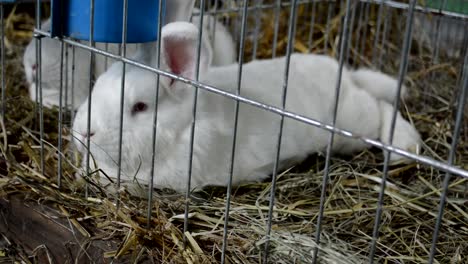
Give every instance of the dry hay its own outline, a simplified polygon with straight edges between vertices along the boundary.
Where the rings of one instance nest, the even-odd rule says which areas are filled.
[[[174,263],[218,262],[221,256],[226,188],[207,188],[191,200],[187,248],[183,246],[183,231],[184,198],[169,191],[156,191],[152,210],[152,221],[149,229],[145,228],[147,205],[145,198],[132,197],[124,190],[119,191],[119,210],[117,210],[115,195],[107,193],[97,182],[90,182],[88,190],[89,198],[84,198],[85,187],[76,183],[73,175],[76,167],[71,156],[63,164],[62,189],[57,189],[57,111],[44,109],[45,131],[45,177],[40,173],[39,136],[33,103],[28,100],[21,64],[24,31],[10,30],[13,23],[31,24],[30,18],[13,12],[7,19],[6,83],[7,87],[6,117],[2,124],[0,173],[1,198],[19,194],[25,202],[51,206],[86,239],[81,245],[84,249],[94,240],[113,241],[117,246],[103,253],[104,260],[120,259]],[[320,256],[323,263],[360,263],[367,254],[371,237],[382,173],[383,157],[379,150],[370,149],[352,157],[333,156],[323,222],[323,237]],[[383,263],[424,263],[429,253],[444,173],[427,166],[412,164],[391,167],[384,202],[384,209],[376,257]],[[279,175],[275,197],[270,255],[271,263],[310,263],[312,249],[316,246],[314,240],[324,162],[323,155],[314,155],[302,164]],[[458,91],[456,81],[459,77],[460,63],[454,60],[444,60],[434,66],[429,52],[413,45],[407,77],[411,95],[402,108],[405,115],[416,125],[424,140],[422,154],[444,161],[448,154],[453,132],[454,100]],[[227,260],[231,263],[258,263],[262,256],[271,182],[244,185],[234,189],[231,206],[228,236]],[[452,177],[435,258],[441,263],[462,263],[468,254],[467,179]],[[375,20],[377,8],[371,7],[368,22],[359,30],[353,30],[353,46],[350,53],[351,64],[370,65],[375,35]],[[386,45],[379,47],[379,52],[383,52],[383,70],[396,75],[400,63],[401,27],[393,18]],[[257,58],[270,57],[274,32],[273,11],[266,11],[262,18]],[[296,32],[295,51],[304,52],[309,51],[308,40],[311,25],[300,21],[310,21],[310,6],[298,8],[299,25]],[[339,47],[340,17],[335,14],[339,8],[335,6],[329,29],[327,52],[336,56]],[[321,52],[327,41],[323,34],[327,31],[325,15],[317,16],[311,51]],[[467,129],[464,129],[457,149],[456,164],[468,170]],[[277,54],[284,54],[286,46],[287,25],[289,10],[281,11]],[[20,245],[11,244],[8,251],[0,251],[9,258],[28,261],[28,252],[20,250]],[[326,14],[330,6],[322,4],[316,6],[317,14]],[[246,44],[246,59],[251,58],[252,42]],[[362,42],[358,41],[366,29],[367,38]],[[70,141],[67,133],[64,142],[66,148]],[[393,17],[402,14],[393,11]]]

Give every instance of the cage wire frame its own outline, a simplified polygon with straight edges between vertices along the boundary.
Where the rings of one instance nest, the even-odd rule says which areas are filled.
[[[217,0],[213,9],[205,10],[205,0],[199,0],[199,11],[192,14],[200,16],[197,51],[196,78],[191,80],[160,69],[160,40],[158,44],[157,65],[152,67],[128,58],[126,51],[127,14],[128,0],[123,0],[123,14],[122,39],[119,55],[113,54],[106,50],[97,49],[93,38],[94,26],[94,0],[90,0],[90,38],[87,44],[66,37],[56,39],[61,42],[60,59],[60,89],[58,157],[57,180],[59,189],[61,185],[63,152],[62,139],[62,130],[64,126],[62,96],[71,97],[73,106],[73,87],[75,52],[76,47],[90,52],[90,78],[87,103],[88,111],[88,119],[87,133],[90,134],[92,82],[95,56],[100,55],[123,63],[120,96],[120,116],[118,172],[116,183],[118,190],[120,185],[122,154],[122,137],[125,82],[125,68],[127,64],[144,69],[157,75],[152,142],[152,161],[158,154],[155,145],[157,134],[159,79],[161,75],[184,83],[193,88],[194,96],[192,111],[191,143],[188,164],[188,174],[183,231],[185,244],[188,230],[190,201],[191,197],[191,181],[194,137],[197,117],[197,97],[199,89],[223,96],[235,101],[235,116],[230,165],[230,176],[227,180],[226,201],[224,213],[222,254],[221,263],[225,263],[226,254],[230,205],[232,186],[233,169],[236,151],[237,126],[240,104],[247,104],[278,115],[281,119],[278,129],[275,160],[272,170],[272,181],[266,230],[265,234],[266,240],[263,256],[263,262],[268,262],[269,242],[274,206],[275,189],[281,145],[284,119],[289,118],[330,132],[325,158],[325,165],[320,200],[320,210],[316,222],[315,242],[319,245],[322,231],[322,222],[328,184],[331,158],[331,149],[336,135],[359,139],[369,145],[384,150],[383,176],[379,193],[378,204],[368,259],[370,263],[374,263],[383,206],[383,202],[389,168],[389,159],[390,153],[398,154],[421,164],[446,172],[443,184],[428,262],[434,264],[437,240],[446,202],[450,177],[454,176],[468,178],[468,171],[454,165],[456,147],[458,143],[468,91],[468,53],[465,48],[459,81],[460,92],[450,150],[446,162],[438,161],[430,157],[409,152],[392,146],[396,118],[403,81],[406,74],[415,12],[438,14],[436,27],[440,26],[439,19],[447,17],[459,19],[463,24],[468,24],[467,15],[443,10],[448,1],[444,1],[438,9],[419,6],[415,0],[404,3],[391,0],[347,0],[342,2],[321,0],[316,1],[292,0],[287,2],[276,0],[274,4],[265,4],[263,0],[256,0],[254,6],[250,5],[248,0],[236,1],[239,5],[234,8],[219,8]],[[350,56],[350,45],[363,52],[367,30],[362,31],[362,37],[353,44],[350,35],[350,29],[357,20],[358,32],[362,27],[362,23],[368,19],[370,4],[378,5],[377,30],[372,55],[373,65],[382,65],[382,51],[378,55],[377,43],[386,41],[388,27],[389,9],[399,9],[407,11],[406,25],[398,77],[398,84],[388,145],[373,139],[361,137],[349,131],[335,127],[338,106],[342,72]],[[289,69],[289,59],[293,51],[295,30],[297,26],[297,7],[301,4],[312,4],[312,15],[309,24],[314,25],[316,18],[316,5],[320,2],[326,2],[330,5],[340,4],[346,8],[341,25],[338,58],[339,66],[337,83],[335,85],[335,99],[333,107],[333,123],[326,124],[297,113],[284,109],[287,96]],[[288,8],[290,12],[283,87],[281,98],[281,108],[244,97],[240,95],[245,44],[247,17],[250,11],[257,14],[254,38],[258,39],[260,24],[258,13],[266,9],[275,9],[274,41],[272,45],[272,57],[276,57],[279,27],[279,13],[282,8]],[[201,83],[199,77],[201,42],[203,19],[204,14],[218,15],[226,12],[236,12],[241,15],[234,22],[241,30],[234,36],[239,38],[237,88],[235,94]],[[36,90],[37,97],[36,110],[39,118],[41,171],[44,174],[44,128],[41,73],[42,64],[41,51],[41,39],[45,37],[50,38],[50,33],[41,29],[41,0],[36,0],[36,27],[34,31],[37,67]],[[4,4],[0,2],[0,15],[2,35],[1,44],[2,84],[2,119],[5,113],[5,52],[3,18]],[[154,162],[151,167],[151,179],[149,183],[148,195],[147,228],[151,227],[153,192]],[[90,139],[88,135],[86,143],[87,148],[86,175],[90,175]],[[440,44],[438,29],[435,38],[436,47],[433,52],[433,59],[438,60]],[[358,19],[352,9],[359,4],[365,5],[365,11],[360,13]],[[162,17],[161,11],[158,16],[158,40],[161,36]],[[325,31],[324,52],[327,48],[329,26]],[[68,62],[70,58],[67,47],[71,47],[72,68],[68,70]],[[71,69],[72,86],[68,87],[68,74],[63,75]],[[310,52],[313,40],[312,26],[308,41]],[[257,58],[257,42],[254,43],[252,59]],[[319,249],[317,246],[313,253],[314,264],[316,262]],[[119,210],[119,191],[116,195],[117,210]],[[327,26],[331,18],[331,10],[327,15]],[[86,196],[91,195],[86,185]],[[158,10],[162,10],[162,0]],[[465,28],[465,40],[468,34]]]

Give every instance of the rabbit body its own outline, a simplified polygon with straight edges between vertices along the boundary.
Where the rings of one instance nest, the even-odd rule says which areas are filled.
[[[158,187],[167,187],[180,191],[186,191],[189,165],[194,88],[184,83],[174,81],[167,77],[160,77],[156,147],[153,183]],[[193,154],[191,187],[202,187],[208,185],[227,185],[229,177],[235,114],[235,101],[199,88]],[[154,101],[156,90],[156,78],[153,73],[130,66],[126,73],[126,85],[124,109],[122,157],[122,179],[128,181],[136,180],[145,184],[149,183],[152,160],[152,141]],[[294,54],[291,56],[286,109],[328,124],[332,123],[338,67],[337,61],[329,56]],[[233,177],[233,184],[262,180],[272,173],[280,125],[280,117],[276,114],[245,104],[240,103]],[[90,152],[99,167],[111,177],[117,174],[119,119],[119,94],[114,92],[121,79],[122,67],[119,62],[97,80],[92,97]],[[391,119],[393,108],[389,101],[377,98],[367,91],[369,87],[358,87],[352,77],[353,72],[343,69],[340,97],[336,126],[368,138],[386,140]],[[281,108],[282,89],[284,80],[285,57],[267,60],[258,60],[243,65],[241,96]],[[286,118],[282,137],[279,169],[302,160],[312,153],[325,151],[329,137],[328,131]],[[235,94],[237,86],[238,64],[219,67],[211,67],[205,72],[201,66],[200,82]],[[394,145],[409,151],[419,144],[419,133],[398,113]],[[75,143],[82,153],[87,153],[83,144],[86,140],[87,103],[80,107],[74,123]],[[347,154],[364,149],[368,146],[359,140],[336,136],[332,151]],[[172,67],[171,56],[166,54],[163,67],[178,73],[175,69],[191,66],[190,62],[179,67]],[[135,107],[143,102],[147,105],[147,112]],[[168,53],[186,54],[177,50],[169,50]],[[400,159],[400,156],[392,155],[392,159]],[[395,88],[387,93],[395,93]]]

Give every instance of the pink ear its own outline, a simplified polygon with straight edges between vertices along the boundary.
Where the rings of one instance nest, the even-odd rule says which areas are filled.
[[[178,75],[188,78],[193,78],[194,74],[196,55],[195,48],[191,44],[191,40],[184,39],[166,38],[164,41],[165,56],[167,65],[172,72]]]
[[[168,24],[163,27],[161,37],[162,59],[170,72],[189,79],[195,79],[197,59],[197,53],[199,33],[198,29],[193,24],[186,22],[174,22]],[[199,74],[203,74],[207,69],[211,61],[212,54],[211,49],[211,45],[205,34],[201,41],[200,62]]]

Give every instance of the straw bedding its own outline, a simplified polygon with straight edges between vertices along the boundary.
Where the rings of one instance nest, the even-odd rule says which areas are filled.
[[[0,194],[3,214],[1,259],[45,263],[54,260],[58,263],[75,261],[84,262],[91,257],[97,262],[132,263],[217,263],[221,257],[226,189],[213,187],[193,195],[190,205],[188,234],[185,248],[183,232],[184,197],[167,190],[156,190],[150,228],[146,226],[147,202],[145,198],[132,196],[125,189],[119,190],[118,204],[115,194],[106,192],[95,179],[86,186],[73,178],[78,162],[72,151],[64,153],[62,188],[57,188],[57,109],[44,109],[45,157],[44,175],[40,170],[38,113],[34,103],[29,100],[21,62],[24,46],[30,38],[33,20],[27,14],[13,10],[6,19],[6,117],[1,123]],[[383,167],[383,156],[379,149],[370,149],[351,157],[333,156],[331,165],[319,258],[321,263],[361,263],[366,259],[371,239]],[[376,256],[381,263],[424,263],[429,253],[444,173],[425,165],[411,164],[390,167]],[[446,161],[453,135],[455,109],[461,65],[459,59],[442,58],[438,64],[433,63],[430,51],[413,42],[406,81],[411,95],[400,110],[416,125],[424,140],[421,153],[441,161]],[[269,258],[272,263],[310,263],[315,245],[314,239],[325,158],[318,153],[299,165],[279,174],[275,199]],[[231,206],[226,259],[230,263],[259,263],[263,255],[271,182],[263,182],[234,188]],[[441,263],[464,263],[468,250],[467,179],[452,177],[435,258]],[[312,52],[326,52],[334,56],[338,55],[341,13],[338,5],[317,4],[312,43]],[[371,6],[367,21],[358,30],[356,22],[362,9],[356,12],[349,56],[350,65],[376,65],[372,58],[376,28],[377,6]],[[403,26],[399,25],[403,12],[389,11],[393,15],[385,44],[377,46],[378,55],[382,54],[381,69],[396,76],[400,63]],[[270,10],[262,14],[256,57],[261,58],[271,57],[274,32],[274,11]],[[299,6],[294,49],[298,52],[308,52],[311,5]],[[468,170],[468,149],[466,119],[456,152],[456,165]],[[277,55],[284,54],[286,46],[288,7],[281,10]],[[253,26],[249,26],[245,57],[248,61],[253,55]],[[63,127],[65,149],[69,149],[70,139],[68,128]],[[327,31],[326,15],[330,9],[331,18]],[[28,225],[29,231],[19,230],[20,223]],[[255,20],[253,15],[248,25],[254,25]],[[18,234],[30,235],[30,240]],[[236,14],[230,14],[230,18],[232,22]]]

